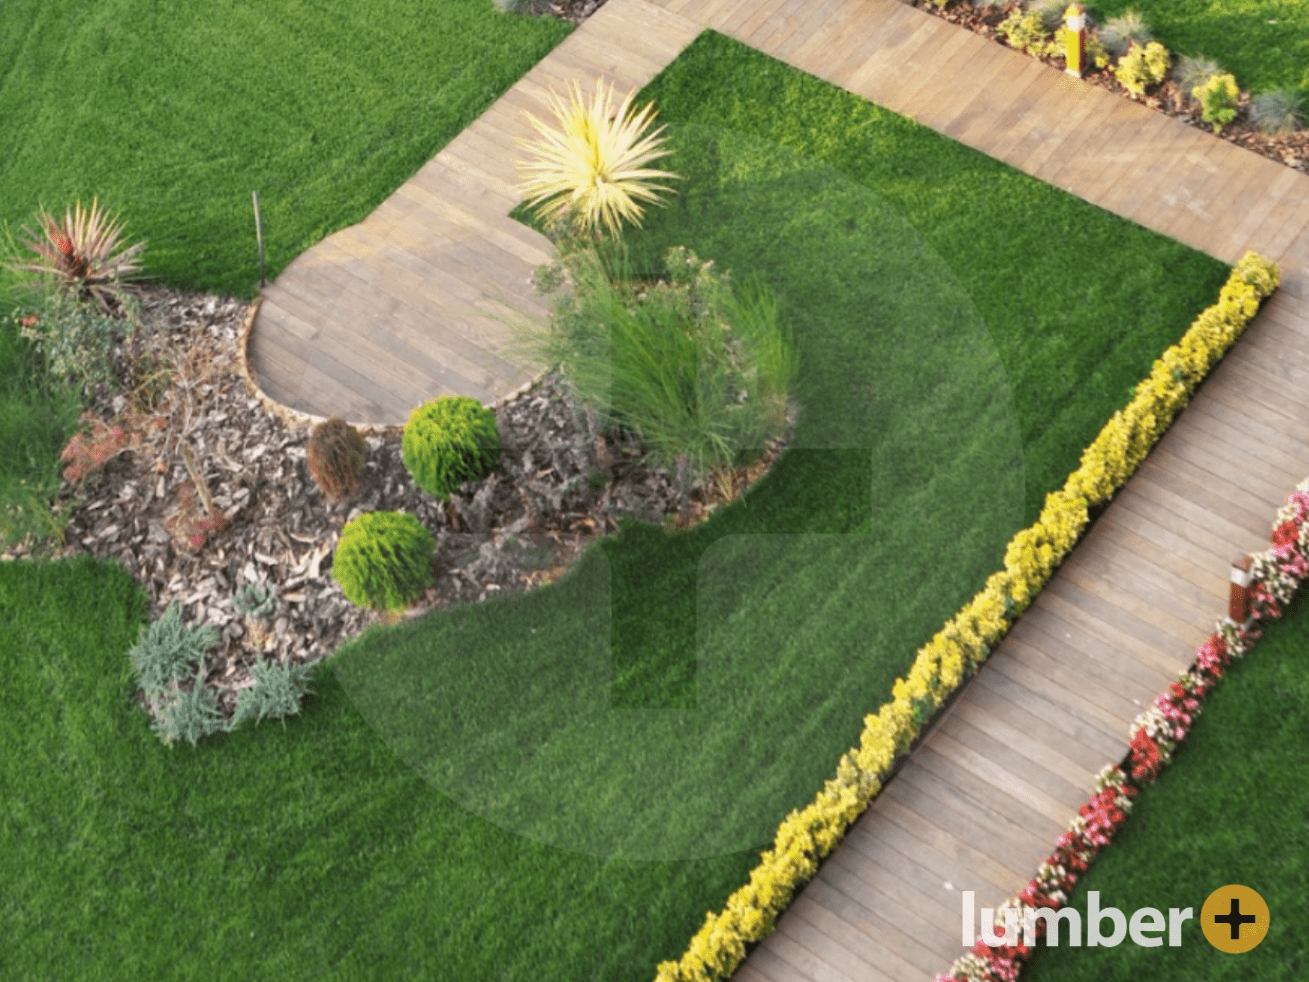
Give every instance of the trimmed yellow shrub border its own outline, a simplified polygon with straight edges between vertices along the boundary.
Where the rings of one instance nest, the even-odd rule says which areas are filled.
[[[895,681],[892,700],[867,717],[859,745],[842,755],[835,774],[807,807],[790,813],[778,828],[772,849],[763,853],[747,884],[731,895],[721,913],[710,912],[680,960],[660,963],[655,982],[713,982],[728,977],[744,959],[746,946],[768,936],[799,885],[808,880],[881,788],[897,757],[908,751],[923,726],[964,680],[977,669],[1070,552],[1088,523],[1088,508],[1106,503],[1128,480],[1204,378],[1228,350],[1281,280],[1278,265],[1248,251],[1234,268],[1217,301],[1199,315],[1182,339],[1163,353],[1128,405],[1112,418],[1082,455],[1080,464],[1061,489],[1048,495],[1037,522],[1016,534],[1006,548],[1004,566],[917,654],[906,678]]]

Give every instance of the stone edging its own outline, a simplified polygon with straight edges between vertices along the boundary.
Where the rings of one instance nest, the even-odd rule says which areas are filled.
[[[237,340],[237,361],[236,368],[248,391],[256,398],[268,412],[291,428],[310,428],[327,418],[295,410],[280,403],[269,396],[258,386],[250,369],[248,359],[248,344],[254,321],[263,299],[261,295],[248,306]],[[496,410],[513,403],[527,394],[548,374],[548,370],[495,402],[489,407]],[[362,434],[377,436],[397,436],[403,433],[404,425],[353,423]]]

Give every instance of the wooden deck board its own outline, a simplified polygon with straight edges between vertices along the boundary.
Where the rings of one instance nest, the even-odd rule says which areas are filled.
[[[1283,263],[1283,285],[955,703],[735,975],[739,982],[900,982],[944,972],[958,953],[959,890],[975,888],[977,906],[996,906],[1031,877],[1090,790],[1094,774],[1126,750],[1130,721],[1193,654],[1225,609],[1228,563],[1265,545],[1274,513],[1309,465],[1309,179],[894,0],[610,0],[360,224],[331,236],[290,263],[267,293],[248,346],[252,370],[267,393],[296,408],[374,423],[402,423],[418,399],[459,390],[491,403],[535,372],[500,352],[509,330],[495,319],[514,309],[544,324],[550,308],[528,280],[554,253],[546,239],[507,218],[519,199],[523,142],[538,138],[523,113],[551,123],[550,98],[576,80],[586,94],[600,76],[613,81],[617,98],[650,80],[705,28],[716,29],[1111,210],[1230,262],[1251,246]]]

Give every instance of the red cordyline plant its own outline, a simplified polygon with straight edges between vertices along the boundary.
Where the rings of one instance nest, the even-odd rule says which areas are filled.
[[[117,252],[123,224],[115,219],[108,219],[100,210],[97,199],[93,199],[92,208],[87,212],[78,200],[73,210],[66,209],[62,222],[41,208],[37,218],[39,233],[25,227],[21,230],[32,238],[21,240],[40,257],[39,261],[24,264],[16,262],[7,265],[15,272],[30,272],[54,277],[61,287],[73,293],[80,299],[93,301],[106,313],[113,312],[110,302],[122,281],[138,274],[140,267],[136,260],[145,243],[141,242]]]
[[[1023,910],[1046,907],[1057,910],[1066,902],[1078,878],[1125,823],[1132,801],[1142,787],[1156,779],[1190,729],[1199,712],[1202,698],[1212,690],[1233,659],[1248,651],[1263,631],[1259,621],[1277,619],[1309,571],[1309,482],[1302,481],[1280,511],[1270,539],[1271,549],[1252,558],[1252,621],[1242,626],[1224,620],[1211,637],[1198,647],[1193,668],[1180,676],[1134,721],[1126,769],[1108,767],[1098,775],[1096,791],[1057,842],[1056,849],[1023,891],[996,912],[995,926],[1002,929],[1004,908],[1018,908],[1021,927]],[[1031,950],[1026,944],[991,946],[982,941],[952,965],[949,975],[936,975],[934,982],[1015,982]],[[1046,925],[1044,920],[1037,922],[1037,935],[1043,935]]]

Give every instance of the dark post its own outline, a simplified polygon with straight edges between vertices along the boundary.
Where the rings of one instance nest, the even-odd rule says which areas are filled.
[[[257,190],[252,192],[256,225],[256,229],[260,274],[260,288],[262,289],[266,286],[264,271],[264,253],[262,239],[262,234],[260,217],[257,194]]]
[[[1234,625],[1245,625],[1250,616],[1250,602],[1249,589],[1251,578],[1252,557],[1246,555],[1232,564],[1230,577],[1231,581],[1228,618]]]

